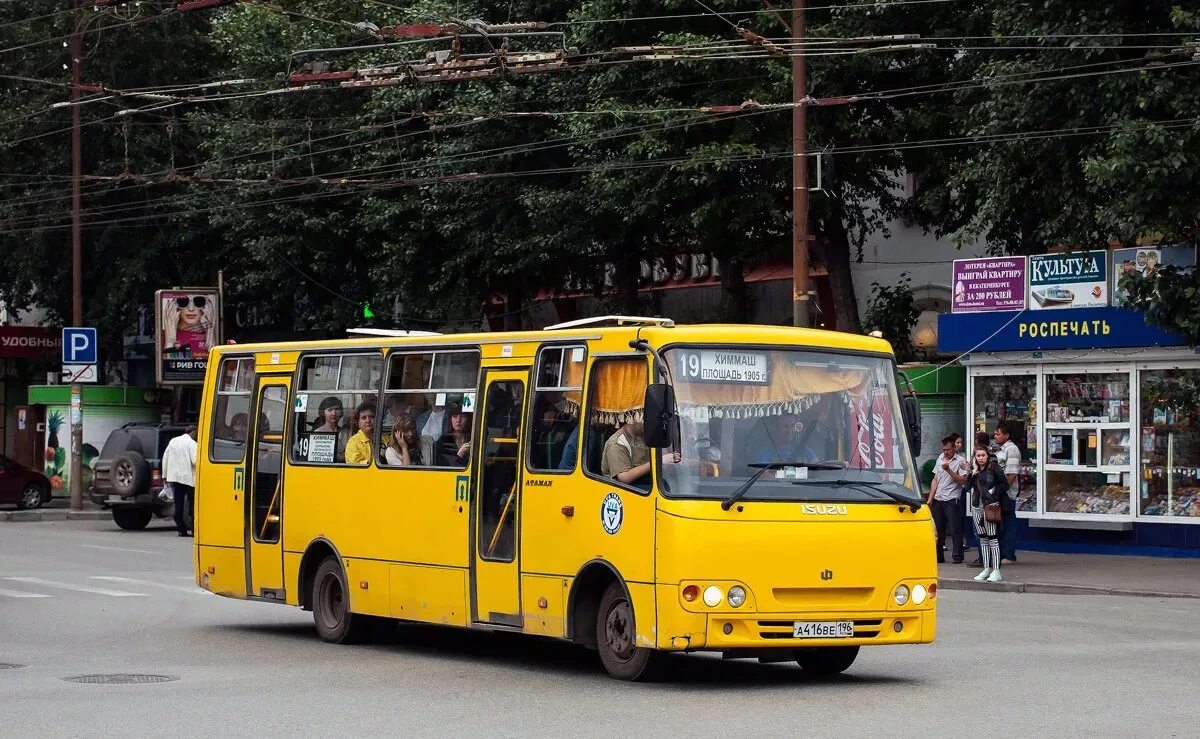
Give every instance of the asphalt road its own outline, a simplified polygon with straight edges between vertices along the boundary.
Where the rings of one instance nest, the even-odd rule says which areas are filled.
[[[796,667],[690,656],[675,658],[669,683],[649,685],[626,684],[607,679],[591,652],[548,640],[402,625],[373,646],[340,647],[318,641],[309,614],[281,606],[226,600],[198,590],[191,584],[191,544],[167,528],[123,533],[105,521],[64,523],[0,524],[0,661],[25,666],[0,670],[0,736],[698,736],[1194,736],[1198,714],[1195,680],[1200,659],[1200,601],[944,591],[940,595],[940,634],[934,646],[865,649],[847,675],[825,680],[809,680]],[[173,682],[134,685],[76,684],[63,678],[100,672],[177,676]]]

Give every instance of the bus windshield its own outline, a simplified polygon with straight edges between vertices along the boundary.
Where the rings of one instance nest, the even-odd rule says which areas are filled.
[[[840,502],[894,502],[894,496],[919,497],[917,480],[900,410],[894,361],[886,357],[805,350],[736,347],[674,347],[664,352],[675,390],[679,417],[677,455],[669,448],[662,453],[660,487],[667,497],[726,499],[766,466],[750,488],[738,495],[746,500],[774,500]]]

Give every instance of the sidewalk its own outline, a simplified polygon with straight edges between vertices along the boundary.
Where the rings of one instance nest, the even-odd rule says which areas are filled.
[[[1120,595],[1151,597],[1200,598],[1200,559],[1045,553],[1024,551],[1019,553],[1019,564],[1002,567],[1003,581],[999,583],[983,583],[972,580],[981,568],[960,564],[939,564],[939,584],[943,589],[980,590],[1025,593]]]
[[[31,522],[81,520],[102,520],[111,519],[111,512],[103,509],[87,500],[84,501],[84,509],[80,511],[73,511],[69,509],[69,501],[61,498],[56,498],[47,505],[35,510],[18,510],[12,509],[0,510],[0,522]]]

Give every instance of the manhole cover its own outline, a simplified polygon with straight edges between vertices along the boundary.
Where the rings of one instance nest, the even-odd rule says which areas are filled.
[[[78,683],[99,684],[132,684],[161,683],[175,681],[180,677],[174,676],[147,674],[92,674],[64,678],[65,681]]]
[[[16,669],[24,667],[24,665],[13,663],[8,663],[0,662],[0,670],[9,669]]]

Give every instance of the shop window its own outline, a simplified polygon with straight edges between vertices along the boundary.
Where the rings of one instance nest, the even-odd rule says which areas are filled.
[[[210,460],[214,462],[240,462],[244,459],[252,389],[255,381],[254,361],[251,357],[226,359],[222,361],[218,379],[211,430]]]
[[[382,372],[382,358],[375,354],[349,354],[306,357],[301,362],[300,385],[295,392],[293,402],[294,442],[291,449],[291,461],[298,463],[367,465],[375,445],[376,406]],[[365,447],[359,430],[365,433]]]
[[[644,357],[604,360],[595,362],[591,376],[584,447],[580,450],[585,470],[592,475],[609,479],[643,490],[649,490],[651,480],[648,448],[644,445],[642,408],[648,380],[647,366]]]
[[[480,356],[477,350],[394,354],[389,355],[382,422],[380,430],[381,447],[380,464],[388,466],[414,466],[462,469],[466,467],[470,459],[469,446],[479,374]]]
[[[542,350],[539,357],[532,416],[529,421],[529,466],[531,470],[542,471],[574,470],[578,456],[579,424],[586,351],[584,346],[550,347]]]
[[[1129,377],[1127,373],[1110,372],[1106,373],[1059,373],[1046,375],[1047,470],[1046,475],[1046,512],[1100,515],[1129,515],[1131,511],[1130,496],[1132,442],[1129,421]]]
[[[1137,483],[1139,512],[1145,516],[1200,517],[1200,390],[1200,370],[1172,370],[1143,370],[1140,374],[1140,465]]]
[[[975,433],[984,433],[991,439],[998,424],[1002,421],[1009,427],[1011,440],[1020,450],[1022,459],[1018,476],[1017,511],[1034,512],[1038,511],[1037,466],[1039,458],[1037,419],[1037,378],[1032,375],[1010,375],[1006,376],[977,376],[974,380],[974,406]],[[974,438],[967,438],[963,448],[969,459],[974,443]]]

